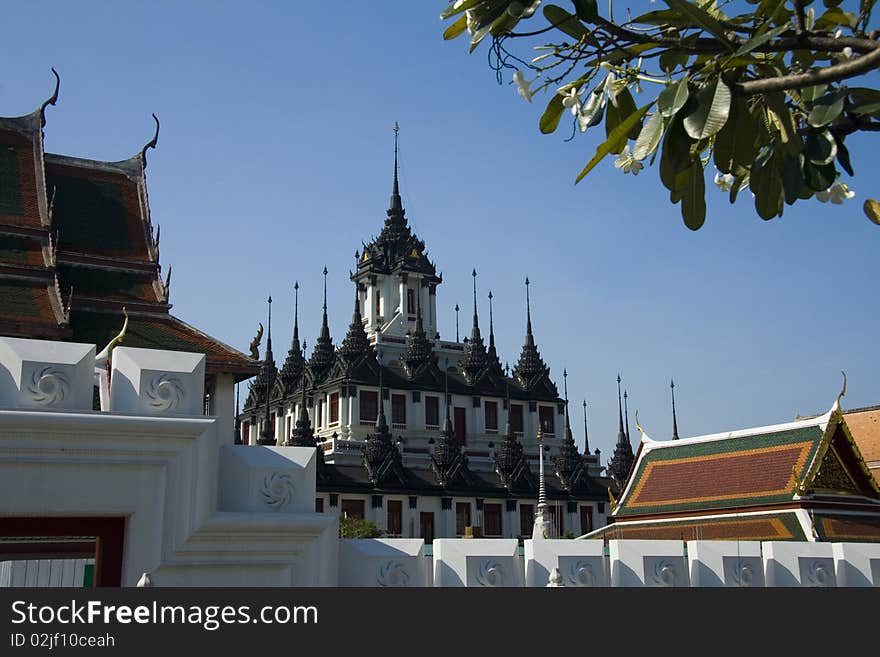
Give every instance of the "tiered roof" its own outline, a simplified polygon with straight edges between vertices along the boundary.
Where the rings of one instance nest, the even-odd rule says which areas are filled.
[[[834,540],[880,540],[880,488],[867,467],[837,402],[828,414],[789,423],[685,439],[654,441],[644,434],[633,471],[613,511],[614,524],[597,531],[594,536],[641,538],[730,538],[768,540]]]
[[[152,140],[131,158],[117,162],[105,162],[44,153],[45,108],[57,100],[57,84],[55,92],[37,111],[23,117],[0,118],[0,333],[5,335],[91,342],[101,347],[120,331],[125,307],[130,317],[124,345],[206,353],[208,373],[230,372],[240,379],[254,374],[258,365],[245,355],[169,314],[170,271],[162,281],[158,244],[150,218],[145,177],[146,151],[157,144],[159,124]]]

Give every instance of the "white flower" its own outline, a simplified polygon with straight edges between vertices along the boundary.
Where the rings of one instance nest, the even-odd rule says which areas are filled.
[[[853,50],[850,46],[846,46],[842,51],[842,56],[843,54],[844,58],[848,59],[852,58],[853,54]]]
[[[838,28],[834,34],[834,38],[836,39],[841,37],[842,35],[842,29]]]
[[[561,89],[558,93],[564,97],[562,103],[564,108],[570,109],[571,113],[576,116],[580,113],[581,107],[581,103],[579,95],[576,88],[574,87],[564,93]]]
[[[715,184],[717,185],[722,192],[729,192],[732,188],[735,178],[732,174],[723,174],[720,172],[716,172],[714,179]]]
[[[530,86],[533,81],[526,80],[521,70],[516,70],[513,75],[513,82],[517,87],[519,95],[529,102],[531,102],[532,92]]]
[[[478,22],[475,11],[473,9],[469,9],[465,11],[466,19],[466,28],[469,34],[473,35],[476,33],[477,29]]]
[[[820,192],[816,192],[816,196],[818,200],[824,203],[830,201],[835,204],[842,204],[844,200],[852,199],[855,195],[855,191],[849,189],[845,183],[839,182],[828,189]]]
[[[642,163],[634,159],[634,157],[627,146],[614,163],[615,168],[622,169],[624,173],[633,173],[633,175],[638,175],[638,173],[643,167]]]

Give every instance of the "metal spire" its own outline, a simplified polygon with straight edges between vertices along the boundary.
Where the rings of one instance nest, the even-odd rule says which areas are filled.
[[[458,344],[459,340],[459,312],[460,308],[458,304],[456,304],[454,309],[456,314],[456,341]]]
[[[631,445],[631,441],[630,434],[628,418],[628,406],[627,401],[628,395],[627,390],[624,390],[623,398],[624,400],[625,425],[626,427],[626,438],[627,442]]]
[[[393,127],[394,135],[394,163],[393,186],[389,214],[401,214],[403,209],[399,191],[398,174],[398,140],[399,126],[396,120]]]
[[[323,286],[323,319],[325,325],[327,322],[327,277],[328,271],[325,265],[323,271],[323,275],[324,279]]]
[[[492,304],[493,296],[491,289],[488,295],[489,302],[490,318],[490,325],[489,344],[490,350],[494,350],[495,348],[494,332],[493,319],[493,302]]]
[[[276,441],[273,428],[270,425],[270,398],[275,380],[275,372],[272,372],[271,376],[267,376],[265,395],[265,418],[263,431],[261,432],[260,443],[264,445],[268,445],[275,444]],[[272,357],[271,338],[271,309],[272,299],[269,295],[268,302],[267,344],[264,362],[267,372],[269,372],[269,363],[275,364]],[[270,369],[274,370],[274,366]]]
[[[588,434],[587,421],[587,404],[586,400],[583,400],[584,421],[585,437],[585,454],[588,455],[590,454]]]
[[[675,404],[674,390],[675,386],[674,384],[674,380],[671,380],[671,384],[670,386],[671,390],[672,402],[673,428],[673,433],[672,440],[679,440]]]
[[[624,429],[622,408],[621,393],[621,386],[620,388],[621,378],[619,373],[617,377],[618,391],[619,417],[619,423],[618,444],[621,444],[626,437]]]
[[[533,343],[532,327],[531,323],[530,308],[530,295],[529,290],[530,282],[528,277],[526,277],[525,281],[527,301],[527,344]]]
[[[475,332],[479,333],[477,310],[477,303],[476,280],[477,274],[474,268],[472,272],[473,282],[473,302],[474,306],[473,317],[473,328]]]

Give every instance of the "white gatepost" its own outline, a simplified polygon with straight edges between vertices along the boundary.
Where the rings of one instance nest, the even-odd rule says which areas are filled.
[[[692,587],[763,587],[765,583],[763,562],[761,554],[761,544],[757,541],[719,541],[696,540],[687,542],[687,553],[690,569],[690,582]]]
[[[771,587],[837,587],[832,547],[831,543],[770,541],[762,543],[766,586]]]
[[[880,543],[832,543],[832,549],[838,586],[845,587],[880,587]]]
[[[521,587],[523,583],[522,562],[519,552],[517,539],[434,539],[433,544],[433,586],[441,587]]]
[[[339,587],[428,587],[431,583],[429,561],[424,556],[424,539],[380,539],[344,539],[340,540],[339,561]]]
[[[607,561],[604,554],[604,543],[600,540],[542,539],[526,539],[524,543],[525,573],[525,587],[545,587],[552,572],[557,568],[561,578],[561,585],[567,587],[603,587],[609,585],[609,579]]]
[[[611,583],[613,587],[688,587],[689,583],[683,540],[663,540],[615,539],[609,541],[609,548]]]

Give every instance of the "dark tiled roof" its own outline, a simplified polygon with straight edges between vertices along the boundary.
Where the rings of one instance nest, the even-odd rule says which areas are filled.
[[[61,328],[50,301],[51,289],[45,282],[10,280],[0,280],[0,334],[18,337],[58,337]]]
[[[32,140],[37,135],[27,136],[15,131],[0,129],[0,224],[25,227],[38,228],[42,226],[38,202],[37,175],[38,170],[34,156],[34,144]]]
[[[208,371],[232,372],[237,374],[251,376],[257,372],[260,365],[243,354],[223,344],[171,315],[131,316],[122,345],[127,346],[193,352],[206,354]],[[124,320],[120,314],[73,311],[70,316],[75,342],[95,343],[100,351],[120,330]]]
[[[823,435],[822,429],[817,423],[774,432],[695,442],[679,441],[667,446],[644,449],[631,481],[615,515],[627,516],[734,507],[790,501],[812,462]]]
[[[699,540],[766,540],[781,541],[790,540],[803,541],[807,540],[802,528],[793,512],[779,512],[768,514],[752,514],[735,517],[718,517],[706,516],[701,518],[682,521],[630,522],[616,522],[587,535],[591,539]]]
[[[832,542],[836,541],[843,542],[880,542],[880,515],[853,515],[816,513],[813,518],[814,526],[820,540]]]
[[[101,270],[83,267],[74,267],[58,266],[59,276],[62,291],[73,287],[75,301],[84,297],[117,300],[122,301],[161,302],[154,287],[155,275],[118,271]]]
[[[59,254],[92,254],[117,259],[144,262],[151,261],[145,230],[147,218],[142,214],[138,183],[121,172],[89,167],[87,162],[47,155],[46,164],[47,187],[50,196],[55,195],[53,223],[59,234]]]
[[[0,263],[20,266],[45,268],[46,264],[44,259],[41,240],[28,238],[20,235],[0,234]]]

